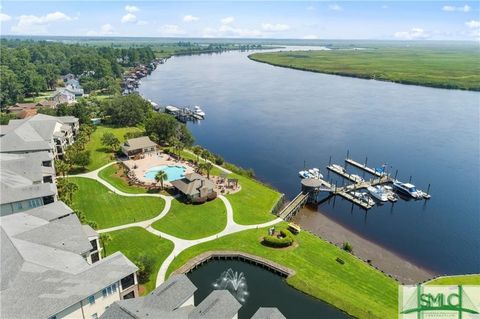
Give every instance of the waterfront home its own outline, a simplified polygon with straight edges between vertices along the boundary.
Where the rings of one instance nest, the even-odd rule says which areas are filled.
[[[214,189],[214,185],[212,181],[201,175],[196,173],[189,173],[191,174],[186,174],[184,178],[170,182],[185,198],[189,202],[200,203],[216,198],[217,194]]]
[[[0,125],[0,153],[25,153],[45,151],[51,153],[53,158],[62,158],[65,152],[66,148],[74,142],[74,138],[79,130],[79,122],[77,118],[71,116],[57,117],[42,114],[38,114],[29,118],[9,121],[8,125]]]
[[[24,154],[12,154],[4,153],[0,154],[0,216],[5,216],[52,203],[57,200],[57,191],[55,183],[55,171],[53,165],[52,155],[47,152],[35,152]]]
[[[152,154],[156,152],[158,148],[158,145],[152,141],[150,139],[148,136],[141,136],[143,137],[134,138],[126,140],[121,147],[122,153],[124,153],[127,157],[131,158],[137,156],[143,156],[146,154]]]
[[[75,93],[65,88],[62,88],[58,90],[53,94],[52,99],[54,101],[57,103],[65,103],[70,104],[76,102],[76,97]]]
[[[101,260],[98,248],[99,244],[98,235],[90,228],[81,225],[76,215],[64,205],[54,204],[7,216],[0,217],[1,248],[0,317],[12,319],[80,318],[85,319],[98,318],[110,305],[119,300],[138,297],[138,285],[136,275],[137,267],[119,251]]]

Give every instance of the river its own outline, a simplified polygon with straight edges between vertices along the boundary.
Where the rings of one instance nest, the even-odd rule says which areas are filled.
[[[243,167],[253,167],[258,178],[272,185],[292,199],[300,190],[298,171],[305,167],[319,167],[325,176],[330,155],[333,161],[342,164],[348,150],[351,157],[363,162],[367,155],[370,166],[379,166],[385,162],[390,172],[398,171],[398,178],[404,181],[411,179],[418,187],[425,190],[430,183],[432,199],[428,201],[402,201],[375,207],[367,212],[339,199],[321,204],[318,209],[323,214],[360,235],[432,271],[449,274],[480,272],[480,218],[479,117],[480,93],[455,90],[447,90],[320,74],[272,66],[248,60],[248,52],[233,51],[219,54],[174,57],[158,67],[149,77],[142,79],[140,94],[162,105],[200,105],[207,115],[205,120],[197,124],[189,124],[197,143],[221,155],[228,161]]]

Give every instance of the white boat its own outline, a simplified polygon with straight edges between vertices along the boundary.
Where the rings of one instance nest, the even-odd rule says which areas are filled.
[[[392,202],[396,202],[398,199],[398,197],[391,186],[385,185],[387,186],[383,186],[384,189],[387,194],[388,200]]]
[[[357,198],[363,201],[372,206],[375,205],[375,201],[367,194],[362,192],[351,192],[352,195]]]
[[[345,172],[345,168],[337,164],[332,164],[331,166],[332,168],[341,172]]]
[[[194,106],[194,113],[202,117],[205,117],[206,114],[205,113],[199,106]]]
[[[393,182],[393,186],[396,190],[406,195],[408,195],[416,199],[422,198],[423,196],[423,192],[416,189],[415,185],[414,185],[410,183],[403,183],[397,180]]]
[[[367,189],[372,196],[377,199],[383,202],[385,202],[389,200],[387,191],[381,186],[371,186],[367,187]]]
[[[350,177],[354,182],[359,183],[364,181],[364,179],[358,175],[354,174],[353,174],[351,175],[350,176]]]
[[[299,177],[302,178],[309,178],[309,173],[306,171],[299,171]]]

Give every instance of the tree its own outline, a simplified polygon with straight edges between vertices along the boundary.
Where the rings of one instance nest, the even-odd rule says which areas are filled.
[[[21,95],[23,90],[23,87],[19,81],[17,75],[10,69],[6,66],[0,64],[0,108],[3,109],[7,106],[15,103]]]
[[[71,158],[72,164],[79,166],[83,168],[84,168],[89,165],[91,161],[90,156],[90,151],[86,150],[82,151],[80,151],[75,153],[73,157]]]
[[[54,164],[56,171],[57,175],[61,174],[59,175],[65,176],[66,174],[69,170],[69,165],[62,160],[55,160]]]
[[[78,186],[74,183],[70,181],[66,178],[60,178],[58,179],[57,180],[57,186],[58,194],[59,198],[63,201],[68,205],[71,205],[73,198],[74,193],[78,190]]]
[[[101,138],[102,145],[103,145],[110,148],[113,151],[111,152],[115,152],[120,144],[120,142],[116,136],[112,133],[107,131],[107,132],[104,133]]]
[[[164,181],[169,178],[168,177],[167,173],[165,171],[159,170],[155,176],[155,179],[157,183],[161,183],[161,187],[163,190],[164,186]]]
[[[100,239],[103,249],[103,255],[105,258],[107,251],[107,243],[111,241],[112,239],[111,235],[107,233],[104,233],[100,234]]]
[[[160,144],[164,145],[172,142],[172,140],[176,137],[177,133],[177,128],[179,124],[177,120],[172,116],[168,114],[162,113],[155,113],[145,122],[145,128],[147,135],[155,137],[155,141]]]
[[[196,155],[196,161],[198,164],[199,160],[199,157],[202,152],[202,147],[198,145],[197,145],[192,148],[193,153]]]
[[[117,97],[107,102],[103,105],[106,115],[110,117],[111,123],[118,126],[134,126],[144,122],[150,115],[153,111],[151,104],[140,96],[135,94]]]
[[[145,254],[141,254],[139,257],[134,260],[134,262],[139,269],[137,273],[137,278],[139,283],[142,284],[148,282],[149,278],[152,273],[154,269],[154,259],[150,256]]]

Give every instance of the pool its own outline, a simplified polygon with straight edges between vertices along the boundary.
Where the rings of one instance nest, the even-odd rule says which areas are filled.
[[[168,166],[164,165],[162,166],[156,166],[149,169],[144,175],[146,179],[154,181],[155,179],[156,174],[160,171],[162,171],[166,172],[167,176],[166,181],[172,181],[180,179],[184,177],[186,168],[183,166]]]

